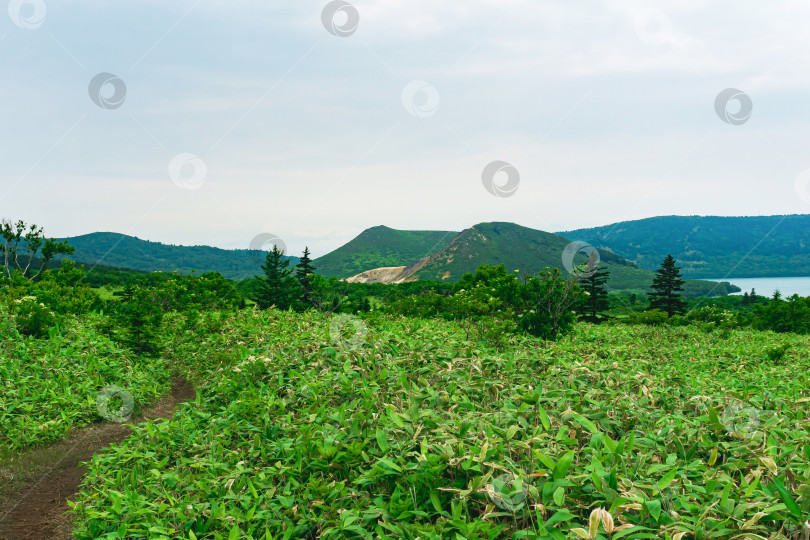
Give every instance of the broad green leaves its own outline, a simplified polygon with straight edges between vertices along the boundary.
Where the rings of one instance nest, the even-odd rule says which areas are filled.
[[[691,328],[655,328],[579,325],[575,335],[552,344],[520,337],[507,350],[490,349],[464,339],[464,332],[453,323],[369,316],[367,342],[355,351],[336,350],[328,340],[328,319],[315,313],[238,312],[203,334],[175,334],[171,360],[188,376],[200,381],[201,400],[166,424],[140,428],[128,441],[93,460],[76,511],[81,539],[114,534],[124,525],[130,537],[147,537],[151,527],[164,531],[182,525],[187,539],[294,538],[574,538],[595,508],[610,510],[617,528],[610,538],[724,538],[745,535],[767,536],[781,527],[787,536],[799,530],[799,519],[810,511],[809,425],[803,399],[810,384],[805,357],[766,366],[756,361],[774,337],[746,330],[725,341]],[[759,423],[742,433],[728,405],[735,400],[757,410]]]

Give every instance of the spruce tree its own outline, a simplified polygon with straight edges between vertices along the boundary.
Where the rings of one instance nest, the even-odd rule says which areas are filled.
[[[670,317],[676,314],[684,314],[686,310],[686,302],[679,293],[683,290],[684,279],[681,278],[679,267],[675,266],[676,260],[669,253],[662,263],[660,268],[656,272],[652,286],[653,292],[649,293],[650,305],[650,309],[659,309],[666,312]]]
[[[266,309],[272,306],[285,309],[295,305],[300,295],[300,288],[295,279],[291,276],[292,270],[289,266],[289,260],[284,257],[284,252],[274,245],[273,250],[266,255],[265,264],[261,267],[264,272],[264,277],[257,276],[260,282],[254,300],[260,309]]]
[[[315,267],[312,266],[311,262],[310,253],[307,246],[305,249],[299,262],[296,266],[296,276],[295,276],[303,291],[302,300],[306,306],[312,305],[312,277],[314,274]]]
[[[591,274],[588,277],[579,279],[579,284],[582,289],[587,295],[578,310],[586,319],[596,322],[599,320],[598,314],[603,311],[609,309],[608,294],[605,285],[608,279],[609,273],[606,267]]]

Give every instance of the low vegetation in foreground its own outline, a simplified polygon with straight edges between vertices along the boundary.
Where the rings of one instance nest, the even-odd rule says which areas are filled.
[[[810,532],[810,422],[806,419],[810,393],[810,298],[757,296],[685,299],[675,259],[664,260],[651,292],[607,294],[605,268],[574,277],[552,269],[528,277],[509,272],[503,267],[482,266],[456,283],[418,282],[394,286],[350,284],[317,275],[306,251],[294,268],[276,248],[265,257],[264,276],[236,284],[213,272],[195,276],[157,274],[130,276],[116,287],[117,272],[105,273],[103,295],[87,285],[88,274],[69,261],[48,269],[48,254],[71,247],[44,241],[33,227],[25,246],[50,246],[37,263],[18,265],[18,232],[5,228],[5,266],[0,282],[0,472],[26,451],[64,438],[73,428],[100,421],[122,422],[169,390],[170,376],[180,374],[197,385],[198,397],[167,422],[140,424],[130,438],[94,457],[74,507],[76,538],[264,539],[321,538],[491,539],[498,538],[803,538]]]
[[[78,538],[412,538],[662,538],[797,537],[810,507],[808,338],[737,329],[724,340],[693,327],[684,328],[579,324],[574,332],[555,343],[514,335],[506,349],[498,352],[468,339],[456,323],[381,316],[363,320],[271,310],[212,315],[207,335],[184,331],[180,320],[172,320],[171,355],[199,385],[202,396],[167,423],[144,426],[125,442],[94,459],[76,507]],[[780,346],[787,352],[776,358],[762,352]],[[593,511],[600,509],[603,520],[588,522]]]

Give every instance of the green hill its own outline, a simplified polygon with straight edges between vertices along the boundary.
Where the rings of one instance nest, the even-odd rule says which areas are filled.
[[[227,278],[236,280],[248,278],[261,273],[260,265],[263,263],[264,253],[257,250],[228,250],[207,246],[189,246],[169,245],[112,232],[99,232],[65,239],[75,248],[75,253],[68,258],[86,264],[88,269],[94,264],[103,263],[104,265],[150,272],[154,271],[188,273],[192,271],[202,273],[215,270]],[[297,257],[288,257],[293,265],[299,261]]]
[[[649,270],[657,269],[664,257],[670,253],[676,258],[684,276],[694,278],[724,278],[810,276],[810,215],[788,215],[783,216],[727,217],[703,216],[665,216],[618,223],[600,227],[563,232],[559,234],[572,239],[585,241],[598,248],[607,248]]]
[[[317,273],[325,276],[350,277],[367,270],[382,267],[403,266],[443,249],[458,232],[448,231],[409,231],[397,230],[384,226],[375,226],[364,231],[345,245],[313,261]]]
[[[495,265],[504,264],[509,272],[516,270],[534,274],[547,266],[563,269],[562,254],[570,240],[560,235],[537,230],[510,223],[495,222],[478,224],[460,233],[442,250],[430,256],[423,266],[414,272],[412,278],[457,281],[464,273],[473,272],[481,264]],[[635,264],[607,250],[600,250],[601,263],[611,270],[608,285],[613,290],[635,290],[646,291],[652,283],[653,272],[637,268]],[[707,294],[725,294],[731,291],[729,285],[703,281],[689,281],[685,292],[690,295]],[[582,255],[575,263],[580,264],[586,261]]]
[[[442,279],[457,280],[465,273],[474,271],[481,264],[497,265],[504,264],[510,272],[517,269],[534,273],[545,267],[555,267],[562,268],[562,256],[564,248],[571,242],[562,236],[505,222],[479,223],[456,235],[446,247],[432,255],[427,263],[413,275],[421,279]],[[628,266],[636,266],[609,252],[601,255],[603,262],[613,265]]]

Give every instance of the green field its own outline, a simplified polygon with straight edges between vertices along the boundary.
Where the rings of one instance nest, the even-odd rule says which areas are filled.
[[[64,324],[62,331],[52,332],[48,340],[19,335],[9,324],[11,319],[0,304],[0,330],[4,338],[0,342],[0,387],[2,391],[0,402],[0,466],[6,458],[32,447],[62,439],[74,428],[102,419],[97,406],[98,392],[107,387],[126,388],[140,407],[167,393],[170,387],[168,365],[161,359],[137,356],[117,345],[97,329],[103,317],[93,314],[82,320],[76,319]]]
[[[598,531],[600,538],[718,538],[796,537],[810,506],[809,337],[748,330],[707,333],[696,328],[578,324],[574,332],[556,343],[515,335],[506,350],[497,352],[467,338],[456,323],[375,316],[330,335],[330,318],[324,314],[269,311],[206,315],[206,334],[186,332],[179,315],[167,323],[168,358],[199,386],[200,400],[186,405],[170,422],[142,427],[129,439],[94,459],[76,507],[78,538],[575,538],[587,536],[589,514],[596,508],[608,509],[619,532]],[[785,356],[767,354],[779,346],[788,346]]]

